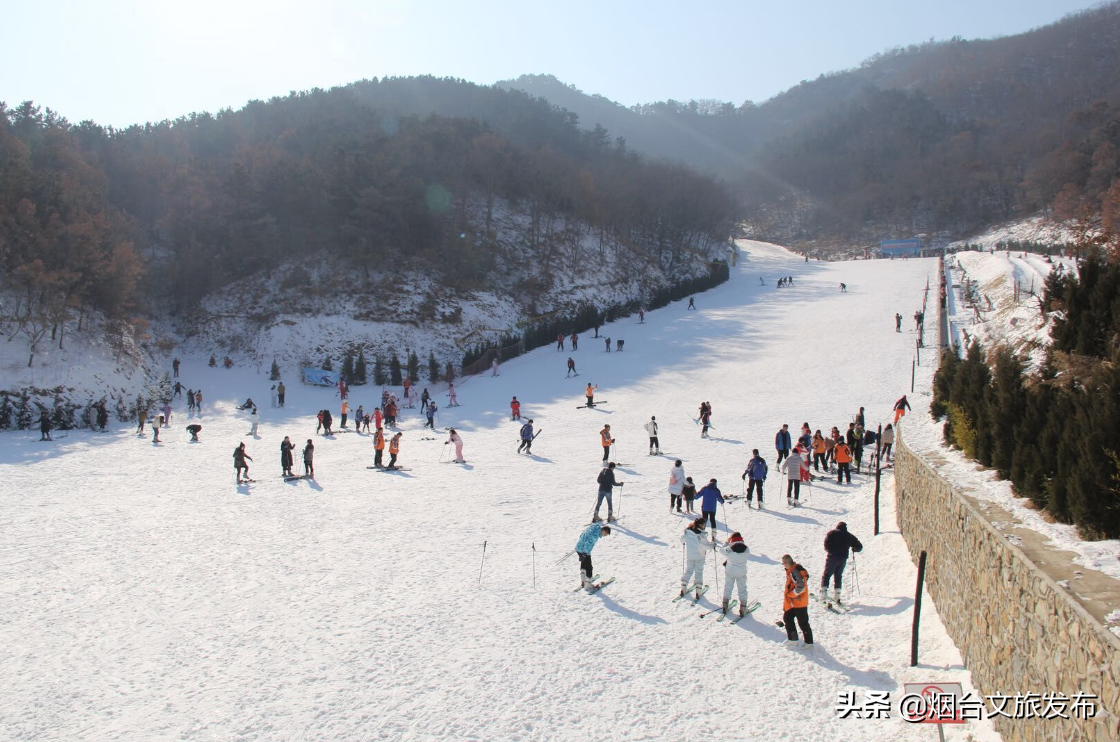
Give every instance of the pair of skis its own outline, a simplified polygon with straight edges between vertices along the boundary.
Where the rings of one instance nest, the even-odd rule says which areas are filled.
[[[732,611],[732,609],[740,602],[737,600],[732,600],[729,604],[726,612],[720,608],[699,614],[699,618],[703,618],[713,613],[721,613],[716,622],[722,622]],[[755,611],[761,607],[761,601],[755,600],[749,603],[742,615],[737,616],[729,622],[732,626],[740,620]]]
[[[680,595],[673,599],[674,603],[681,601],[682,599],[689,598],[692,605],[696,605],[704,594],[709,590],[709,586],[696,584],[685,589]],[[694,594],[690,594],[695,590],[699,591]]]
[[[601,401],[594,402],[590,404],[579,405],[576,409],[583,409],[592,408],[606,403],[606,400],[599,400]]]
[[[591,580],[594,584],[590,590],[588,590],[588,594],[594,594],[606,586],[616,581],[616,577],[612,577],[604,581],[595,583],[597,579],[598,581],[600,577],[598,574],[591,578]],[[572,592],[579,592],[585,588],[582,584]]]
[[[849,613],[852,609],[847,605],[839,603],[835,603],[827,599],[823,600],[818,596],[816,595],[812,597],[818,602],[824,604],[826,609],[834,613],[841,615]]]

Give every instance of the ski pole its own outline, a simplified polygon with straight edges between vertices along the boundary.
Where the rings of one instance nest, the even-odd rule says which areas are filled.
[[[535,589],[536,583],[536,579],[535,558],[536,554],[535,543],[534,541],[532,544],[532,557],[533,579],[533,586]]]
[[[480,566],[480,571],[478,581],[478,585],[481,586],[481,579],[485,560],[485,556],[487,544],[487,540],[484,540],[483,548],[482,553],[482,558]]]
[[[554,563],[558,565],[562,563],[572,556],[575,552],[574,549],[568,552]],[[535,546],[534,549],[535,552]]]

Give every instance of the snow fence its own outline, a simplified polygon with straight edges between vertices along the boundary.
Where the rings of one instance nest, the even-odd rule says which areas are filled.
[[[905,446],[900,430],[896,445],[896,507],[899,527],[915,562],[922,551],[927,551],[926,587],[948,632],[960,650],[976,687],[984,694],[1060,693],[1071,699],[1078,693],[1095,694],[1098,713],[1093,719],[1063,719],[991,717],[1006,742],[1063,742],[1070,740],[1113,742],[1120,739],[1120,638],[1111,633],[1018,548],[1007,540],[963,494],[937,473],[931,464]]]

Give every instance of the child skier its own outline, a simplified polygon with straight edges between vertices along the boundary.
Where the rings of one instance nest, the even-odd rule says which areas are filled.
[[[445,443],[445,445],[454,444],[455,450],[455,463],[466,463],[462,455],[463,441],[455,429],[451,428],[449,431],[449,439]]]
[[[712,544],[704,536],[704,518],[693,520],[684,531],[680,539],[681,543],[685,545],[685,568],[681,578],[681,587],[680,594],[682,598],[690,588],[695,588],[695,597],[698,602],[702,591],[704,564],[707,552],[712,549]]]
[[[685,483],[685,473],[683,467],[682,461],[677,459],[670,471],[670,476],[668,489],[670,496],[670,513],[675,508],[676,512],[682,512],[682,493]]]
[[[593,574],[594,576],[591,553],[600,538],[607,536],[612,532],[609,526],[600,526],[597,522],[586,527],[577,541],[575,551],[579,559],[581,583],[582,587],[589,592],[594,592]]]
[[[726,543],[720,548],[725,558],[725,582],[723,596],[722,611],[725,615],[728,610],[733,588],[737,589],[739,604],[739,616],[745,616],[748,603],[747,572],[747,565],[750,554],[749,549],[744,542],[740,532],[736,531],[731,534]]]

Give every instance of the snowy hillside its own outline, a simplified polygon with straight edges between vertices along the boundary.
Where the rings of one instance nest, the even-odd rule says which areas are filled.
[[[672,271],[665,271],[640,252],[612,242],[600,247],[597,233],[578,221],[559,226],[536,247],[528,246],[532,225],[529,216],[502,202],[495,207],[491,229],[494,235],[493,267],[482,282],[465,275],[459,288],[434,279],[432,268],[414,261],[405,251],[390,265],[372,266],[368,280],[361,269],[341,261],[304,260],[279,266],[266,275],[256,274],[210,296],[198,311],[167,325],[167,331],[186,337],[184,351],[205,356],[230,354],[237,363],[268,366],[274,357],[283,365],[295,366],[309,361],[318,365],[328,353],[337,359],[348,349],[364,344],[368,357],[413,349],[424,357],[432,350],[441,363],[461,361],[462,349],[455,344],[474,330],[487,331],[487,337],[496,337],[501,330],[519,334],[518,322],[555,311],[573,311],[585,303],[600,308],[648,297],[651,291],[671,283],[709,274],[706,262],[697,254],[684,255]],[[473,222],[484,222],[481,205],[469,210]]]
[[[542,348],[461,384],[458,407],[448,408],[445,389],[432,387],[441,406],[436,435],[426,434],[416,409],[402,414],[401,473],[373,472],[371,439],[365,434],[315,435],[315,411],[340,404],[332,390],[289,384],[285,409],[269,408],[267,368],[209,369],[200,360],[183,363],[182,382],[204,391],[201,442],[189,443],[182,403],[159,445],[124,428],[44,443],[24,434],[5,434],[0,474],[0,662],[12,681],[0,685],[0,738],[79,740],[707,740],[888,741],[930,739],[931,730],[899,720],[839,719],[835,709],[841,691],[902,693],[902,682],[970,681],[929,600],[922,611],[920,667],[908,667],[915,569],[894,522],[892,476],[883,477],[883,534],[871,536],[873,481],[855,474],[851,485],[817,481],[799,509],[786,508],[772,443],[780,425],[844,428],[861,405],[871,426],[886,420],[895,399],[908,389],[913,336],[894,332],[894,312],[909,316],[938,274],[935,260],[812,262],[764,243],[744,242],[731,281],[698,297],[696,312],[681,303],[603,327],[602,334],[627,341],[621,354],[584,335],[577,351]],[[751,550],[749,590],[763,607],[736,625],[697,616],[717,606],[724,574],[710,557],[704,579],[712,588],[697,605],[671,602],[679,588],[685,515],[669,511],[666,484],[674,456],[700,486],[715,477],[725,495],[742,493],[741,475],[752,448],[759,448],[771,465],[763,512],[733,500],[717,513],[720,540],[739,529]],[[842,519],[867,546],[845,575],[851,614],[835,615],[810,602],[815,648],[789,647],[780,628],[784,553],[803,563],[816,592],[824,559],[822,539]],[[594,548],[595,571],[618,580],[595,595],[579,594],[576,558],[564,559],[591,516],[601,458],[599,430],[609,422],[624,488],[616,494],[617,529]],[[287,483],[279,477],[279,445],[284,436],[315,443],[315,479]],[[540,433],[530,456],[519,455],[508,403],[515,394]],[[256,483],[236,486],[230,452],[245,441]],[[249,396],[264,406],[258,440],[234,406]],[[445,464],[447,426],[463,433],[466,465]],[[702,400],[714,406],[712,439],[703,441],[693,419]],[[658,418],[663,456],[649,456],[643,423]],[[1000,739],[986,722],[970,722],[967,732],[987,742]],[[588,382],[598,385],[596,409],[578,408]],[[363,387],[350,401],[371,408],[378,390]],[[581,375],[564,378],[569,354]],[[786,274],[796,277],[792,288],[773,287]]]

